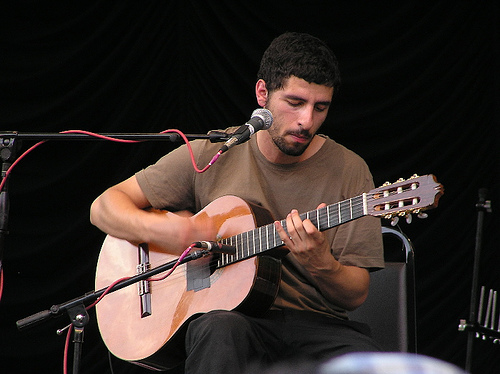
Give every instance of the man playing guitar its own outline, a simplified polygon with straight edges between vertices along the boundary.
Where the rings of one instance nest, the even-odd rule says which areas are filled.
[[[256,315],[237,308],[233,310],[217,307],[184,320],[180,341],[185,356],[185,370],[189,373],[236,373],[290,359],[319,362],[340,354],[355,351],[377,351],[380,347],[367,335],[366,326],[348,320],[346,312],[360,306],[368,295],[369,271],[384,267],[380,221],[374,217],[342,220],[344,207],[339,205],[340,225],[325,231],[299,213],[326,207],[325,203],[332,203],[345,200],[373,189],[373,180],[367,165],[359,156],[318,131],[325,120],[340,83],[337,61],[330,49],[320,40],[307,34],[285,33],[274,40],[263,55],[255,90],[258,105],[271,111],[274,121],[269,129],[257,132],[250,140],[227,151],[205,173],[196,173],[191,164],[187,147],[183,145],[162,158],[155,164],[105,191],[93,204],[91,210],[91,222],[108,234],[136,245],[147,243],[163,252],[179,256],[193,241],[219,241],[221,226],[199,213],[195,216],[178,212],[199,212],[213,201],[225,196],[236,196],[255,206],[267,209],[275,221],[272,225],[288,252],[281,255],[279,266],[280,277],[269,308]],[[197,165],[207,165],[220,146],[204,140],[195,140],[191,144]],[[188,307],[192,297],[184,294],[174,307],[176,316]],[[226,210],[238,217],[238,210],[226,205]],[[160,214],[147,209],[151,207],[168,211]],[[210,282],[221,282],[212,276]],[[155,298],[154,288],[151,297]]]

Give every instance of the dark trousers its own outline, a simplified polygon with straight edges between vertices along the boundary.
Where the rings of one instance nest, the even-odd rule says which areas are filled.
[[[190,374],[201,373],[234,373],[256,372],[279,362],[320,362],[332,357],[349,352],[372,351],[380,351],[379,347],[369,336],[369,330],[366,325],[351,321],[344,321],[314,313],[297,311],[270,311],[262,318],[253,318],[234,311],[212,311],[201,316],[190,323],[186,335],[186,353],[185,372]]]

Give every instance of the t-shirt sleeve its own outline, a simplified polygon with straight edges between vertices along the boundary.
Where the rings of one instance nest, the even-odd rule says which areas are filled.
[[[195,173],[187,145],[182,145],[161,158],[154,164],[153,164],[135,174],[139,185],[152,207],[159,209],[166,209],[172,211],[187,210],[194,211],[194,195],[193,180]],[[203,145],[202,141],[194,141],[190,143],[196,159]]]
[[[383,247],[380,218],[366,216],[339,226],[333,240],[332,247],[334,256],[344,265],[351,265],[366,268],[370,270],[376,270],[384,267]],[[349,174],[344,178],[350,178],[351,182],[347,184],[350,189],[344,193],[351,197],[358,196],[374,188],[373,179],[366,163],[360,159],[354,159],[357,167],[347,168]]]

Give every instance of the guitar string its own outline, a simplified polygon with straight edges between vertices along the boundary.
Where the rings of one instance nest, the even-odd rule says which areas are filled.
[[[182,266],[182,269],[180,266],[177,272],[173,273],[168,279],[169,283],[177,283],[179,280],[184,282],[186,273],[187,275],[187,270],[186,266]],[[198,267],[205,266],[211,267],[215,266],[218,268],[222,258],[213,257],[208,264],[204,265],[199,265],[193,264],[192,266]],[[359,208],[363,206],[363,203],[357,203],[351,204],[353,211],[359,210]],[[255,246],[255,243],[260,239],[256,239],[254,234],[252,239],[248,239],[243,241],[248,241]],[[278,239],[277,233],[273,226],[272,235],[274,242]],[[243,239],[236,239],[236,244],[237,250],[241,246]],[[249,232],[253,231],[254,232],[260,230],[264,227],[268,226],[269,228],[273,224],[269,224],[249,231]],[[228,263],[224,264],[220,268],[237,262],[230,258]],[[324,225],[327,219],[323,218],[320,218],[320,228],[322,224]],[[159,282],[157,282],[155,288],[163,288]],[[270,249],[280,246],[283,243],[280,238],[279,241],[280,245],[269,248]],[[249,255],[244,257],[244,259],[248,259],[254,256]],[[245,233],[240,233],[242,234],[235,235],[236,238],[240,237]],[[262,235],[257,235],[257,237],[262,237]],[[348,203],[349,199],[344,202]],[[247,253],[250,253],[248,249],[247,248]],[[169,286],[165,283],[165,287]],[[320,208],[326,210],[326,206],[325,208]],[[262,251],[259,251],[260,254]],[[256,255],[257,253],[253,254]]]
[[[317,210],[318,211],[317,216],[319,216],[319,220],[315,219],[315,217],[311,217],[317,223],[319,222],[318,228],[327,225],[331,217],[326,216],[326,219],[324,216],[329,208],[336,205],[349,204],[351,212],[350,217],[345,218],[346,214],[340,214],[341,219],[339,220],[338,224],[354,218],[360,218],[364,212],[364,201],[361,199],[362,195],[354,198],[345,200]],[[247,235],[246,241],[241,238],[244,233],[241,233],[234,236],[237,250],[239,249],[243,253],[245,249],[240,249],[243,240],[251,243],[254,248],[256,244],[263,237],[262,233],[259,235]],[[279,242],[279,244],[266,249],[272,249],[281,246],[283,242],[279,238],[273,226],[271,236],[273,243]],[[221,258],[215,258],[210,261],[209,266],[213,266],[218,264],[221,262]],[[366,196],[367,200],[372,201],[380,199],[375,197],[375,194],[367,194]],[[265,227],[271,227],[272,223],[249,231],[246,233],[260,231]],[[223,263],[221,267],[234,263],[235,260],[227,255],[229,262]],[[244,259],[252,257],[258,253],[262,253],[264,251],[260,250],[252,255],[240,256]],[[311,215],[311,212],[303,213],[302,216],[306,217],[307,215]],[[270,238],[269,237],[268,233],[266,233],[266,239]],[[247,247],[246,253],[250,253],[250,251]],[[222,240],[227,242],[228,237]],[[252,238],[248,238],[248,236],[252,236]],[[338,216],[337,211],[335,216]],[[353,217],[359,215],[359,217]]]

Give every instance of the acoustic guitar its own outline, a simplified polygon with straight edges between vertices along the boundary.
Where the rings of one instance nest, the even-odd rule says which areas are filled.
[[[157,282],[145,280],[106,295],[96,306],[97,319],[101,335],[109,351],[119,358],[151,369],[166,370],[174,367],[184,360],[184,344],[185,328],[190,321],[204,313],[214,310],[238,310],[250,315],[257,315],[267,310],[272,304],[278,292],[281,265],[279,257],[287,251],[274,226],[272,218],[263,207],[254,206],[235,196],[225,196],[215,200],[198,213],[189,218],[201,225],[211,223],[217,230],[215,237],[209,239],[234,248],[235,254],[215,254],[182,264],[167,278]],[[361,195],[318,209],[301,214],[302,219],[308,218],[321,231],[331,228],[367,215],[386,218],[403,216],[436,207],[444,189],[432,174],[386,184]],[[136,246],[126,241],[108,235],[103,244],[98,261],[96,275],[96,290],[104,288],[123,276],[133,276],[178,258],[147,244]],[[282,219],[281,224],[286,228],[286,222]]]

